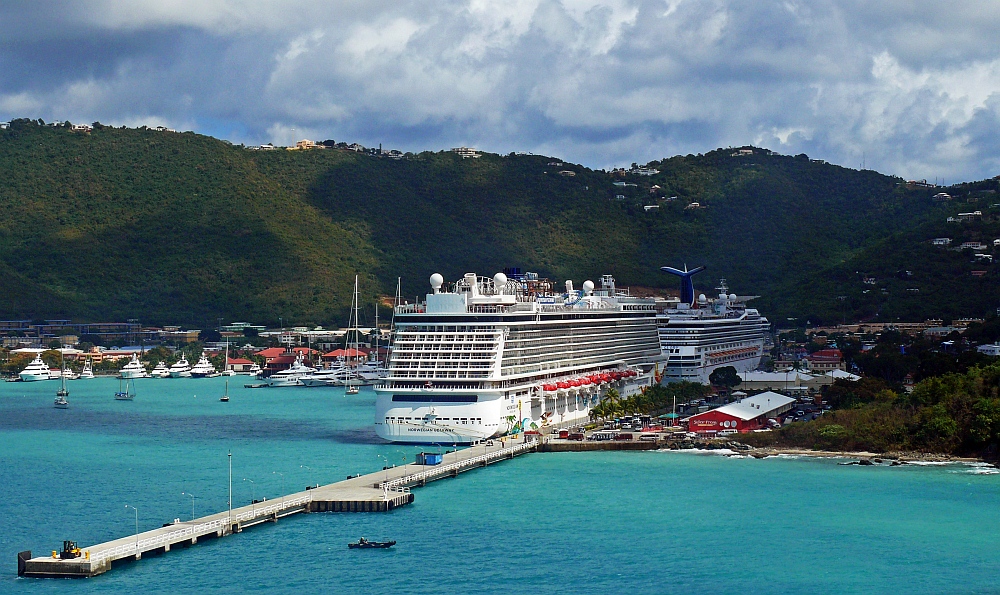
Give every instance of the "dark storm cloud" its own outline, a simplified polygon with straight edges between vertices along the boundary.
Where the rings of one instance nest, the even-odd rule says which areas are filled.
[[[348,140],[410,150],[470,145],[489,150],[543,152],[601,167],[750,143],[788,153],[801,153],[850,166],[861,165],[912,178],[975,178],[995,175],[1000,151],[996,141],[1000,79],[1000,48],[993,41],[1000,14],[995,4],[976,2],[621,1],[527,0],[493,3],[476,0],[409,3],[274,1],[245,4],[225,1],[121,2],[93,0],[70,3],[38,2],[0,5],[0,118],[21,116],[131,124],[161,124],[223,136],[236,142],[285,144],[301,138]]]

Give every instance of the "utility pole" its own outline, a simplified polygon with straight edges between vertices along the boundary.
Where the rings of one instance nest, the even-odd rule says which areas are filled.
[[[229,469],[229,496],[228,511],[229,531],[232,532],[232,456],[231,449],[228,453]]]

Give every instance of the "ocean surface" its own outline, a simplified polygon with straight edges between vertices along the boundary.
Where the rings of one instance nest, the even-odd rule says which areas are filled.
[[[421,593],[435,594],[490,593],[1000,593],[1000,475],[990,466],[961,464],[878,467],[841,466],[836,459],[778,457],[761,460],[686,452],[532,454],[415,489],[415,503],[389,513],[326,513],[299,515],[224,538],[124,565],[94,579],[17,579],[15,553],[26,548],[41,556],[72,538],[83,546],[134,533],[136,506],[142,531],[191,514],[192,498],[196,517],[227,508],[228,452],[232,452],[234,505],[293,491],[411,459],[419,448],[381,443],[372,430],[374,395],[368,388],[351,398],[335,388],[244,389],[245,377],[229,378],[230,403],[219,403],[227,379],[139,379],[135,402],[114,402],[117,379],[71,381],[68,411],[51,407],[58,382],[0,383],[0,593]],[[349,551],[345,545],[361,536],[399,541],[392,550]]]

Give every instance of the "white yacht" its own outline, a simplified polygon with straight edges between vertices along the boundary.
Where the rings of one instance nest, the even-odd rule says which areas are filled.
[[[254,362],[247,373],[252,376],[257,377],[261,374],[261,369],[257,362]]]
[[[79,379],[93,379],[94,375],[92,370],[92,366],[91,359],[87,358],[84,365],[83,369],[79,376]]]
[[[268,377],[263,379],[267,386],[274,387],[303,386],[301,378],[315,373],[318,369],[307,366],[303,363],[303,355],[299,352],[293,364],[287,369],[276,372]]]
[[[133,354],[130,361],[120,370],[119,377],[123,379],[129,379],[144,378],[148,376],[148,375],[144,366],[140,361],[137,354]]]
[[[182,354],[179,360],[169,368],[169,374],[171,378],[191,377],[191,367],[185,355]]]
[[[170,378],[170,371],[166,365],[165,361],[161,360],[154,368],[150,374],[151,377],[156,378]]]
[[[309,387],[314,387],[335,385],[334,381],[340,379],[346,378],[349,373],[347,366],[338,361],[339,365],[335,365],[329,368],[320,369],[312,373],[300,377],[299,382],[303,385]]]
[[[370,384],[383,379],[387,377],[388,371],[380,361],[376,360],[370,360],[359,365],[356,369],[356,374],[365,384]]]
[[[395,306],[393,343],[386,378],[375,385],[376,403],[375,429],[378,436],[396,442],[423,443],[467,443],[509,433],[547,427],[562,427],[587,420],[591,409],[613,388],[622,396],[629,396],[652,384],[655,365],[661,358],[653,299],[634,297],[616,288],[613,276],[603,275],[599,289],[589,280],[578,290],[567,280],[565,292],[554,292],[552,283],[533,274],[513,270],[487,278],[470,273],[447,289],[440,274],[430,276],[431,293],[421,303]]]
[[[204,378],[213,375],[217,372],[210,362],[205,354],[202,354],[198,362],[190,369],[190,376],[196,378]]]
[[[28,364],[19,374],[20,379],[25,382],[47,380],[51,379],[49,366],[41,359],[40,352],[33,361]]]
[[[667,360],[663,376],[663,382],[683,380],[708,384],[711,373],[720,367],[733,366],[739,374],[757,369],[764,351],[765,339],[770,330],[770,322],[755,309],[747,307],[746,303],[758,296],[741,296],[730,294],[724,278],[720,282],[718,298],[709,298],[702,294],[695,296],[692,279],[693,275],[705,269],[701,266],[693,270],[660,267],[663,271],[679,276],[681,280],[681,295],[678,301],[670,303],[660,311],[657,318],[661,348]]]

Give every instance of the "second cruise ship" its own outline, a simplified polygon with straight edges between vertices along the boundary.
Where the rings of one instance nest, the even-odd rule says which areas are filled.
[[[718,368],[731,365],[740,373],[756,370],[764,352],[765,339],[769,332],[770,322],[755,309],[747,307],[746,302],[756,297],[731,295],[724,279],[720,283],[718,298],[709,298],[702,294],[695,297],[692,277],[705,268],[701,267],[692,270],[661,267],[663,271],[681,277],[681,293],[679,301],[660,311],[657,317],[662,350],[667,359],[663,381],[667,382],[680,380],[708,384],[711,373]]]
[[[654,299],[634,297],[616,288],[611,275],[602,276],[600,289],[587,280],[579,291],[567,280],[564,293],[553,291],[553,284],[533,274],[512,270],[489,278],[470,273],[447,287],[438,273],[430,277],[431,292],[418,304],[396,306],[394,338],[386,378],[376,384],[376,433],[381,437],[395,442],[457,444],[544,427],[558,427],[587,419],[590,409],[613,388],[626,397],[653,383],[653,367],[661,355]]]

